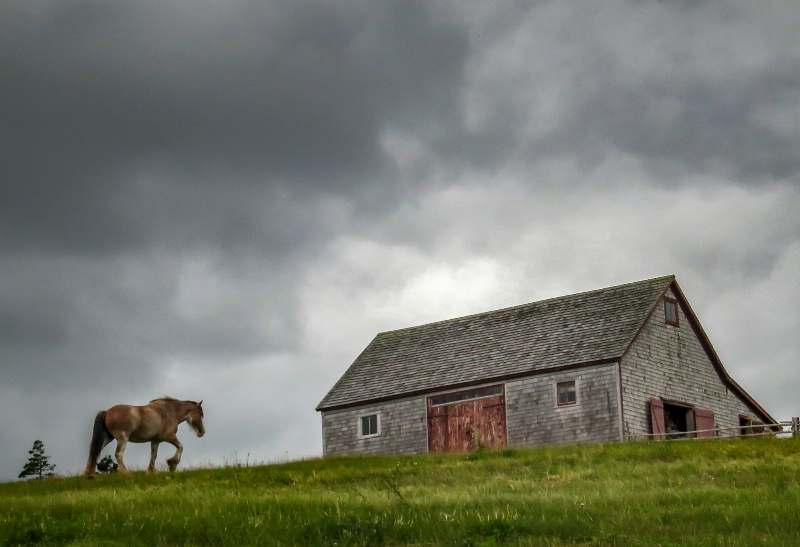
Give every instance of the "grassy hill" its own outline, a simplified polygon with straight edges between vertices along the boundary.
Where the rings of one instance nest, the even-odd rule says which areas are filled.
[[[99,476],[94,482],[77,477],[0,484],[0,544],[149,545],[759,545],[800,545],[800,440],[754,439],[746,440],[677,441],[576,446],[523,450],[481,451],[469,454],[390,457],[333,458],[272,465],[189,470],[155,475]]]

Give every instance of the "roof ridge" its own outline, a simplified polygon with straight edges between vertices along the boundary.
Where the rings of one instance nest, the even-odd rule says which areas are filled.
[[[589,295],[595,293],[607,292],[635,285],[641,285],[663,280],[675,280],[675,275],[673,274],[620,284],[608,287],[601,288],[537,300],[521,304],[459,316],[449,318],[411,326],[388,330],[377,333],[376,337],[384,335],[419,329],[436,325],[489,315],[501,312],[506,312],[527,307],[533,305],[575,297]]]

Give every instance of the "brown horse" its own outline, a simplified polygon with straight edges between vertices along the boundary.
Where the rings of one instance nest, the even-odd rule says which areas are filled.
[[[128,471],[122,459],[127,442],[142,443],[151,442],[151,456],[147,472],[155,473],[155,462],[159,444],[165,441],[176,447],[176,453],[167,461],[170,471],[174,471],[181,459],[183,447],[176,435],[179,424],[185,421],[193,428],[199,438],[205,434],[203,418],[202,402],[182,401],[167,397],[150,401],[146,406],[117,405],[98,413],[95,419],[88,460],[84,474],[88,478],[94,478],[98,457],[103,448],[110,443],[112,439],[116,439],[117,443],[115,454],[119,467],[117,472],[124,473]]]

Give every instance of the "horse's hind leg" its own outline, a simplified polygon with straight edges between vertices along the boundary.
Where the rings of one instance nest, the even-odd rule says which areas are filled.
[[[168,466],[170,471],[176,471],[177,466],[180,462],[183,450],[183,446],[180,442],[175,434],[174,434],[165,440],[177,448],[176,453],[170,458],[167,461]]]
[[[94,478],[95,473],[97,465],[97,456],[90,453],[89,459],[86,467],[84,472],[84,476],[90,479]],[[113,440],[113,436],[107,435],[102,438],[102,439],[98,445],[98,454]]]
[[[149,464],[148,468],[148,472],[152,473],[156,472],[155,466],[155,462],[157,457],[158,448],[161,441],[151,441],[151,455]]]
[[[110,434],[105,423],[107,412],[102,411],[97,414],[94,422],[92,438],[90,445],[89,455],[84,473],[84,476],[89,479],[94,478],[97,463],[97,459],[105,446],[107,446],[113,438]]]
[[[115,452],[115,456],[117,460],[118,466],[118,474],[127,473],[128,471],[124,463],[123,455],[127,444],[128,438],[124,435],[120,435],[117,439],[117,444]]]

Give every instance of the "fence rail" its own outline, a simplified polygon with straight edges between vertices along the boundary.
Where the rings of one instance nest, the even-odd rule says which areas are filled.
[[[672,431],[653,433],[626,434],[627,440],[659,440],[663,439],[680,440],[705,439],[739,437],[756,437],[769,436],[782,438],[795,437],[800,437],[800,418],[792,416],[791,420],[772,423],[757,424],[729,427],[719,427],[711,429],[684,431]]]

